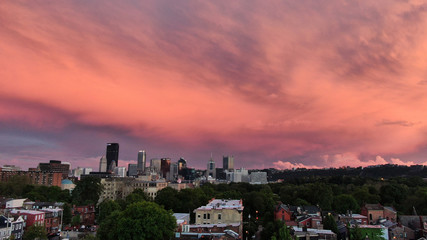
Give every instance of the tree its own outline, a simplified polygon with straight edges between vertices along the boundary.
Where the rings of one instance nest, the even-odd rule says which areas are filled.
[[[44,226],[40,225],[33,225],[29,227],[26,230],[23,235],[23,240],[43,240],[48,239],[47,237],[47,233]]]
[[[72,226],[79,226],[81,222],[81,218],[80,215],[74,215],[76,216],[72,217],[71,222]]]
[[[109,216],[115,211],[121,210],[121,206],[116,202],[111,200],[105,200],[107,201],[103,201],[98,207],[98,215],[97,220],[98,224],[100,224]]]
[[[285,223],[284,223],[282,227],[279,230],[279,240],[292,240],[292,237],[290,233],[289,229]]]
[[[323,228],[326,229],[330,230],[337,234],[338,234],[337,224],[334,218],[331,214],[327,214],[323,222]]]
[[[134,203],[144,201],[149,201],[149,199],[148,197],[142,189],[135,189],[132,193],[127,196],[125,202],[126,202],[126,206],[131,204]]]
[[[170,187],[165,187],[167,188],[164,188],[158,192],[156,197],[155,200],[156,203],[162,206],[164,206],[165,209],[170,210],[176,212],[180,209],[179,205],[178,192],[177,190]]]
[[[172,212],[168,212],[155,203],[154,202],[143,202],[139,202],[129,205],[124,211],[120,212],[117,211],[110,215],[101,225],[98,233],[100,239],[104,239],[108,240],[113,239],[126,240],[124,239],[145,240],[159,240],[168,239],[173,236],[174,231],[176,227],[176,219],[172,216]]]
[[[102,191],[102,187],[100,178],[91,176],[88,176],[81,179],[81,180],[77,182],[76,186],[72,192],[72,200],[74,204],[78,205],[97,204],[99,199],[99,197]]]
[[[65,203],[63,209],[63,224],[66,225],[71,223],[72,215],[72,211],[70,205],[67,203]]]
[[[359,228],[357,224],[356,224],[352,229],[350,225],[347,226],[349,234],[349,239],[352,240],[363,240],[364,238],[360,228]]]
[[[342,194],[335,197],[333,202],[334,208],[338,213],[345,213],[349,210],[354,212],[358,212],[360,207],[359,206],[357,202],[353,196],[346,194]]]

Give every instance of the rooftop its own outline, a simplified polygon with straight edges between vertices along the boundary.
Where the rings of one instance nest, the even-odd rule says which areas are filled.
[[[44,214],[44,212],[33,210],[17,209],[15,209],[10,212],[13,214],[19,214],[21,213],[34,215],[37,214]]]
[[[234,209],[238,210],[243,211],[243,207],[244,208],[241,200],[235,200],[217,199],[213,199],[205,206],[203,206],[196,209],[198,210],[202,210],[221,209]]]

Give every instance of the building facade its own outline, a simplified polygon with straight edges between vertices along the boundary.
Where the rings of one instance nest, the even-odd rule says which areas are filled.
[[[232,156],[223,156],[223,169],[226,170],[230,170],[230,171],[234,169],[234,157]]]
[[[58,172],[62,173],[62,178],[67,178],[70,171],[70,165],[61,163],[61,161],[57,160],[50,160],[49,163],[39,163],[38,167],[38,171],[39,170],[43,172]]]
[[[32,171],[4,171],[0,170],[0,181],[3,182],[7,182],[14,176],[27,176],[31,184],[39,185],[52,186],[56,186],[61,187],[61,181],[64,175],[60,172],[44,172],[36,170]]]
[[[106,153],[107,165],[107,170],[108,172],[112,172],[114,168],[118,166],[119,154],[119,144],[117,143],[107,143]]]
[[[242,200],[233,200],[217,199],[213,199],[206,205],[198,208],[194,210],[195,216],[195,225],[204,225],[209,224],[216,225],[220,224],[231,225],[239,225],[239,233],[241,236],[242,230],[243,212],[244,206],[243,208]]]
[[[139,175],[143,174],[145,172],[146,164],[146,154],[145,150],[141,150],[138,152],[137,165],[137,171]]]

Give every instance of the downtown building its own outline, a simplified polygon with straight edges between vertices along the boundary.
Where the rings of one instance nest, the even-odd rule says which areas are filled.
[[[106,153],[107,167],[107,172],[113,172],[116,167],[118,166],[119,154],[119,144],[117,143],[107,143]]]

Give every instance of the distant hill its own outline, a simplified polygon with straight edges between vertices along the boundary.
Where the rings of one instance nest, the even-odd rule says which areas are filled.
[[[320,169],[308,169],[302,168],[290,170],[265,169],[260,171],[264,171],[268,173],[268,181],[276,181],[280,179],[286,180],[289,179],[293,179],[313,177],[330,177],[351,176],[355,176],[371,178],[381,178],[406,177],[419,176],[417,177],[427,178],[427,166],[421,165],[417,165],[407,166],[401,165],[388,164],[384,165],[381,165],[365,167],[364,168],[360,167],[355,168],[349,167],[336,168]]]

